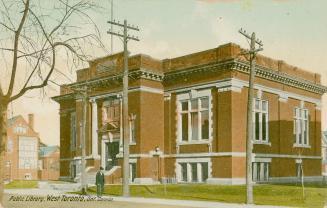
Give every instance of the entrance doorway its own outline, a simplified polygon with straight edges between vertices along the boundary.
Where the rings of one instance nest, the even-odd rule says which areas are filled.
[[[104,168],[105,170],[109,170],[113,167],[118,165],[118,161],[116,157],[116,156],[119,152],[119,141],[114,141],[112,142],[105,142],[105,166]]]

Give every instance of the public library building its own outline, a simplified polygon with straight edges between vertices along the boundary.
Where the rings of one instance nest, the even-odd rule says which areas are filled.
[[[211,49],[175,58],[160,60],[141,54],[129,57],[129,90],[130,176],[132,183],[149,184],[165,181],[186,183],[244,184],[246,175],[246,120],[249,68],[249,62],[240,55],[242,49],[238,45],[230,43]],[[321,180],[321,96],[327,91],[326,87],[321,85],[319,74],[311,73],[281,61],[258,55],[256,60],[255,97],[253,109],[254,134],[253,143],[253,180],[257,182],[294,182],[303,174],[306,181]],[[105,167],[106,183],[120,183],[122,176],[122,86],[123,52],[89,61],[89,68],[77,70],[77,82],[61,86],[61,94],[52,98],[60,104],[60,177],[64,180],[79,180],[81,165],[81,122],[83,118],[83,100],[70,88],[88,86],[89,94],[86,123],[87,129],[86,140],[87,172],[91,179],[100,166]]]

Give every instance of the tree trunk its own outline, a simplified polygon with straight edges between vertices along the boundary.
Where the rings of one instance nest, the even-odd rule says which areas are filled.
[[[5,150],[5,146],[7,139],[7,112],[8,104],[3,102],[4,101],[0,101],[0,130],[1,134],[0,139],[0,208],[2,207],[1,205],[3,204],[4,186],[4,168],[5,160],[4,162]]]

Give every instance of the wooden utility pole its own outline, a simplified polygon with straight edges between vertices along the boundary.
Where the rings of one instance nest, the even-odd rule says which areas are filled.
[[[251,36],[248,34],[242,29],[240,29],[239,32],[240,33],[247,38],[251,40],[250,45],[250,50],[242,54],[246,55],[246,54],[250,56],[250,66],[249,85],[248,94],[247,117],[247,125],[246,158],[246,180],[247,192],[246,203],[249,204],[253,204],[253,193],[252,170],[252,154],[253,144],[252,140],[254,139],[253,136],[253,113],[254,109],[253,102],[254,97],[253,94],[254,94],[253,90],[255,74],[255,59],[257,52],[263,50],[262,46],[263,46],[262,42],[256,39],[254,31]],[[260,47],[256,49],[256,44]]]
[[[82,167],[81,178],[82,194],[86,195],[87,194],[87,190],[86,173],[86,158],[85,160],[86,154],[86,120],[88,100],[87,91],[87,87],[86,85],[82,93],[83,97],[83,117],[82,130],[83,128],[82,137],[82,152],[81,163]]]
[[[109,20],[113,21],[113,14],[114,16],[113,11],[113,1],[115,0],[111,0],[111,19]],[[113,52],[113,34],[111,34],[111,55]],[[113,24],[111,24],[111,31],[113,31]]]
[[[128,106],[128,55],[127,44],[128,40],[132,40],[139,41],[138,37],[130,36],[126,33],[128,29],[139,31],[139,27],[132,26],[127,24],[127,20],[124,20],[124,24],[122,24],[118,22],[112,21],[108,21],[109,24],[118,26],[123,27],[123,34],[118,33],[116,32],[111,31],[113,30],[108,31],[108,34],[114,35],[123,38],[124,46],[124,60],[123,83],[123,120],[122,118],[123,124],[123,196],[128,198],[130,194],[129,189],[129,171],[130,173],[129,166],[129,139],[130,141],[129,133],[129,129]]]
[[[80,95],[82,99],[83,103],[82,120],[80,123],[81,130],[80,134],[80,138],[81,146],[80,144],[81,150],[81,177],[80,175],[81,183],[81,193],[84,195],[88,194],[87,193],[86,168],[86,135],[87,137],[86,128],[87,113],[88,101],[88,93],[87,82],[86,85],[83,87],[79,89],[75,89],[69,88]]]

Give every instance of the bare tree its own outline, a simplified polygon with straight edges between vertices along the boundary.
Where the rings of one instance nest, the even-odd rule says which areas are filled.
[[[99,30],[89,14],[101,8],[92,1],[82,0],[0,0],[0,60],[1,64],[0,73],[0,130],[1,134],[0,141],[0,203],[3,199],[4,158],[7,136],[7,111],[9,103],[21,97],[25,94],[36,89],[43,89],[52,81],[52,77],[67,73],[60,70],[69,68],[70,70],[81,65],[91,57],[88,53],[94,53],[93,48],[99,49],[104,49],[101,42]]]

